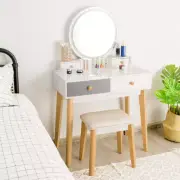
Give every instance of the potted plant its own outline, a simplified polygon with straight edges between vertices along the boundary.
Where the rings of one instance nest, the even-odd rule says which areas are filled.
[[[162,71],[161,78],[162,78],[162,82],[164,86],[163,89],[159,90],[156,91],[155,94],[158,100],[159,98],[160,102],[164,103],[168,105],[168,110],[166,115],[166,119],[163,121],[164,137],[169,140],[172,141],[176,142],[180,142],[180,66],[178,66],[178,67],[172,64],[166,66],[165,67]]]

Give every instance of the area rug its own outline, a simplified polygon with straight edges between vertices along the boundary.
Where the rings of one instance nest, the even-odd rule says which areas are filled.
[[[92,177],[88,176],[88,169],[73,172],[73,177],[74,175],[75,180],[180,180],[180,149],[175,149],[170,152],[168,152],[161,154],[151,156],[137,159],[137,165],[135,169],[131,168],[130,163],[130,161],[123,162],[119,163],[112,163],[108,165],[96,168],[96,175]]]

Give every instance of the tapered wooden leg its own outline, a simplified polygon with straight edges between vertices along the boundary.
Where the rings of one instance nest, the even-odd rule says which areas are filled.
[[[128,114],[130,114],[130,98],[131,97],[127,96],[125,98],[125,112]]]
[[[147,122],[145,108],[145,95],[144,90],[142,90],[140,95],[139,97],[140,109],[141,125],[142,134],[143,144],[143,148],[146,153],[148,150],[148,146],[147,131]]]
[[[55,137],[54,142],[57,148],[59,147],[60,141],[60,132],[62,117],[63,100],[63,98],[57,91],[57,95],[56,110],[56,118],[55,133]]]
[[[136,154],[135,149],[134,134],[134,130],[133,125],[128,125],[128,137],[129,145],[130,155],[132,168],[135,168],[136,166]]]
[[[66,142],[67,140],[66,149],[66,164],[69,168],[70,167],[72,159],[72,137],[73,121],[73,101],[72,99],[68,99],[67,102],[67,129]]]
[[[86,141],[87,129],[85,124],[83,123],[85,122],[82,122],[81,129],[80,145],[79,160],[83,160],[84,159],[85,147]]]
[[[129,115],[130,115],[130,98],[131,97],[127,96],[125,98],[125,110],[124,108],[125,112],[126,113]],[[125,135],[128,135],[128,131],[125,131]]]
[[[95,174],[95,168],[96,154],[96,132],[95,130],[91,130],[90,135],[90,153],[89,168],[89,174],[90,176],[94,176]]]
[[[123,133],[124,132],[121,131],[117,132],[117,152],[121,154],[122,152],[122,137]]]

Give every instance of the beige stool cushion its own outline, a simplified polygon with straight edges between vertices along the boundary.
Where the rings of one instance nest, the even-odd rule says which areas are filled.
[[[115,110],[107,110],[103,111],[95,112],[86,113],[80,116],[80,117],[85,124],[88,129],[91,130],[95,130],[99,128],[110,127],[118,126],[118,128],[121,124],[122,126],[125,125],[132,124],[132,122],[130,116],[123,111],[119,109]]]

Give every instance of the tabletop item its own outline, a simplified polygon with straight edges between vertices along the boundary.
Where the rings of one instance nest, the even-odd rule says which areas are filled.
[[[73,69],[77,70],[78,69],[82,69],[82,60],[80,59],[75,59],[71,61],[60,61],[60,69]]]
[[[99,68],[99,59],[96,59],[96,63],[95,68]]]
[[[85,72],[88,72],[89,68],[89,64],[88,60],[83,60],[83,68]]]
[[[79,73],[83,73],[83,70],[81,69],[79,69],[75,72]]]
[[[66,43],[62,43],[60,44],[61,52],[61,61],[71,61],[72,59],[72,51],[70,46],[69,43],[65,42]]]
[[[116,49],[116,56],[120,56],[120,50],[121,50],[118,46]]]
[[[104,68],[104,64],[102,59],[101,61],[100,68]]]
[[[67,69],[67,74],[72,74],[72,70],[71,69]]]
[[[129,58],[131,57],[122,57],[118,58],[120,59],[119,65],[119,69],[124,72],[126,73],[128,71],[129,65]]]
[[[126,47],[124,41],[121,46],[121,57],[126,57]]]
[[[114,45],[116,37],[116,28],[114,23],[110,15],[104,10],[98,7],[92,7],[85,9],[78,13],[72,21],[69,30],[69,41],[73,51],[79,57],[86,60],[90,60],[93,58],[100,57],[105,55],[111,51],[113,50]]]

